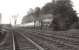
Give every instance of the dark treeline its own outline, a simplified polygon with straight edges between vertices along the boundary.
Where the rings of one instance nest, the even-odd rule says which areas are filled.
[[[72,7],[73,7],[72,2],[69,0],[55,0],[51,2],[46,4],[43,8],[40,9],[38,6],[32,14],[37,18],[41,16],[39,15],[48,14],[52,14],[53,21],[51,23],[49,27],[53,29],[54,30],[67,30],[71,28],[71,27],[74,28],[75,28],[76,25],[77,27],[78,19],[79,21],[76,11],[74,11]],[[75,23],[76,23],[76,24],[75,25]]]
[[[71,24],[72,25],[77,22],[78,22],[78,18],[76,13],[73,9],[72,6],[72,2],[69,0],[58,0],[56,1],[54,3],[54,1],[50,3],[47,3],[42,9],[43,13],[47,13],[45,14],[49,13],[53,15],[54,17],[54,21],[53,19],[51,26],[50,24],[50,28],[53,28],[55,30],[67,30],[71,28]],[[75,26],[74,24],[73,28]]]

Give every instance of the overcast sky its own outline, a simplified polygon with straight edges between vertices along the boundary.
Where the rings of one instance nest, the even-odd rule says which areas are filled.
[[[9,23],[10,22],[9,19],[11,19],[12,14],[13,15],[18,15],[19,16],[18,19],[18,23],[21,23],[22,16],[26,14],[28,13],[26,12],[30,9],[28,8],[33,8],[33,9],[38,6],[39,7],[43,7],[47,2],[51,2],[51,0],[0,0],[0,13],[2,13],[2,18],[3,16],[2,21],[2,23]],[[75,7],[73,8],[79,12],[79,0],[73,0],[74,2]]]
[[[21,20],[21,18],[22,16],[26,14],[30,7],[31,8],[35,8],[37,6],[41,7],[45,5],[43,4],[47,4],[45,3],[52,1],[50,0],[0,0],[0,11],[2,14],[3,18],[2,19],[2,23],[9,23],[9,17],[10,19],[12,15],[17,15],[18,14]],[[20,19],[18,22],[19,23],[20,23]]]

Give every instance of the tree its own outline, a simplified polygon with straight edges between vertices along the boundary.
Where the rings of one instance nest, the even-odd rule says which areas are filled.
[[[38,7],[36,7],[34,12],[33,15],[37,17],[39,17],[40,12],[40,8]]]
[[[36,7],[34,13],[33,12],[34,22],[34,28],[35,26],[36,25],[37,25],[41,24],[41,20],[40,11],[40,7]]]
[[[52,3],[47,3],[41,10],[41,14],[53,14],[55,7],[55,3],[54,3],[50,2]]]
[[[22,24],[28,23],[33,21],[33,11],[34,11],[31,7],[27,13],[28,14],[24,16],[22,20]]]
[[[72,24],[78,21],[78,18],[76,12],[73,10],[72,5],[70,0],[58,0],[54,3],[54,6],[52,2],[51,5],[53,7],[47,6],[49,8],[51,9],[51,11],[49,10],[48,13],[50,12],[52,14],[54,15],[54,20],[52,21],[52,24],[49,26],[54,28],[54,30],[66,30],[66,29],[69,29],[69,28]],[[44,8],[45,10],[46,8]],[[45,6],[46,7],[46,6]]]
[[[27,15],[33,15],[33,11],[34,11],[31,7],[27,13]]]

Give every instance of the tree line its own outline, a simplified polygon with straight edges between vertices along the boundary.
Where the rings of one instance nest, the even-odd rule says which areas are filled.
[[[47,14],[51,14],[53,19],[49,27],[50,28],[52,28],[54,30],[68,30],[69,29],[78,27],[77,24],[78,26],[78,21],[79,19],[76,12],[72,7],[73,7],[71,0],[55,0],[51,2],[46,4],[45,6],[41,8],[37,7],[36,7],[34,11],[30,10],[32,11],[27,15],[31,15],[35,17],[33,18],[36,19],[40,21],[42,23],[41,19],[40,18],[42,15]],[[41,24],[41,26],[42,26],[42,25]]]

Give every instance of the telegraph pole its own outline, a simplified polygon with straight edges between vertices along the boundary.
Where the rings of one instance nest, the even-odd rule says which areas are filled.
[[[18,15],[16,15],[12,16],[12,17],[14,21],[14,25],[18,24],[17,23],[17,21]]]

